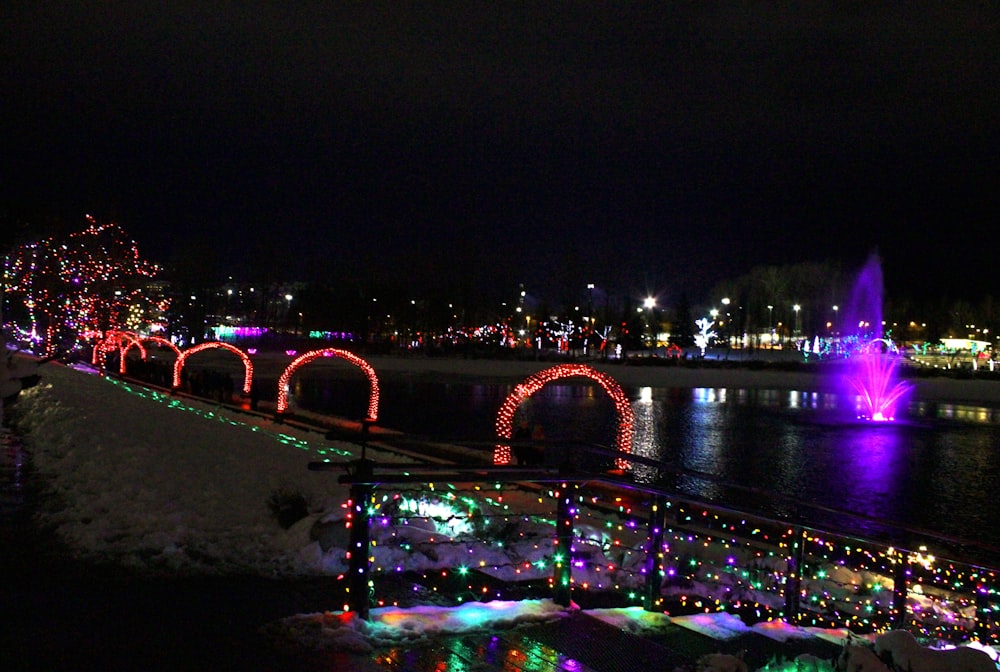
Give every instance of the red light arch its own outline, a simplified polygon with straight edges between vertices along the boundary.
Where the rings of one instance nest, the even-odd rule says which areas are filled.
[[[118,330],[110,330],[102,341],[95,345],[92,357],[92,363],[103,368],[106,354],[117,348],[119,352],[119,373],[126,374],[125,357],[128,350],[134,346],[139,348],[141,358],[146,359],[146,353],[141,344],[139,337],[133,332]]]
[[[250,393],[253,375],[253,365],[248,355],[243,351],[229,344],[221,342],[210,341],[199,344],[180,352],[174,366],[174,374],[173,387],[178,389],[181,385],[181,373],[188,356],[207,349],[220,348],[228,350],[239,356],[243,362],[245,367],[245,374],[242,392],[247,395]]]
[[[147,357],[147,353],[141,344],[144,342],[152,342],[166,347],[171,350],[179,357],[181,352],[177,346],[168,340],[161,337],[149,336],[147,337],[139,337],[130,341],[128,345],[123,348],[121,352],[121,373],[125,375],[125,362],[127,353],[133,346],[138,348],[140,353],[140,358],[145,361]]]
[[[533,374],[516,386],[513,392],[506,398],[497,415],[496,430],[499,438],[509,440],[512,436],[514,415],[520,403],[532,395],[546,384],[554,380],[571,377],[586,377],[597,381],[613,400],[618,418],[617,443],[618,452],[630,454],[634,427],[634,413],[628,399],[617,382],[611,377],[589,366],[581,364],[561,364]],[[509,464],[511,460],[510,445],[500,444],[495,447],[494,464]],[[629,462],[623,458],[618,458],[615,465],[619,468],[626,468]]]
[[[152,342],[171,350],[179,357],[181,353],[180,348],[170,341],[162,337],[149,336],[138,339],[142,342]]]
[[[309,362],[320,357],[336,357],[344,359],[363,370],[369,381],[370,389],[367,419],[373,421],[377,420],[379,401],[379,388],[378,379],[374,369],[367,361],[347,351],[336,349],[323,349],[307,352],[293,360],[284,371],[278,380],[277,413],[284,413],[288,406],[288,386],[291,378],[297,369]]]

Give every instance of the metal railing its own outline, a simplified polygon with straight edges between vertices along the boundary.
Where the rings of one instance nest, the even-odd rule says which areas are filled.
[[[402,492],[440,493],[447,482],[452,495],[462,483],[478,493],[507,488],[530,490],[537,496],[535,505],[522,511],[506,510],[479,527],[509,531],[536,516],[538,507],[550,513],[544,524],[552,526],[548,549],[542,548],[534,568],[546,566],[548,587],[555,602],[566,605],[583,591],[593,588],[618,593],[624,602],[641,603],[646,609],[674,613],[728,610],[754,621],[780,619],[795,625],[849,629],[859,632],[909,628],[920,634],[956,641],[975,637],[986,643],[1000,640],[1000,582],[993,567],[953,559],[972,543],[838,510],[796,502],[786,519],[697,500],[653,483],[636,483],[623,474],[582,471],[570,463],[530,468],[488,465],[470,466],[382,463],[365,458],[344,463],[312,462],[311,470],[344,471],[338,482],[350,485],[349,607],[367,619],[373,590],[370,544],[375,519],[405,525],[408,517],[426,519],[438,514],[385,509]],[[822,529],[805,521],[823,517],[847,521],[839,531]],[[599,587],[588,585],[575,574],[594,576],[595,570],[610,579]],[[630,455],[630,460],[668,473],[671,466]],[[443,516],[474,519],[483,513],[452,513]],[[775,502],[779,495],[742,488]],[[619,535],[594,533],[601,528],[622,530]],[[996,549],[976,546],[985,557]],[[618,561],[607,562],[609,547]],[[853,534],[852,529],[867,530],[868,536]]]

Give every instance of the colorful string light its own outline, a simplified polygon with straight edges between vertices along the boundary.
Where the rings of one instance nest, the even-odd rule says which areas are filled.
[[[165,311],[167,304],[151,281],[159,271],[157,266],[142,259],[135,244],[117,224],[100,224],[87,215],[87,228],[67,236],[53,237],[20,246],[5,259],[4,280],[6,300],[24,307],[12,312],[6,320],[14,322],[21,338],[29,341],[44,355],[64,354],[82,348],[87,334],[126,328],[137,329],[152,322]]]

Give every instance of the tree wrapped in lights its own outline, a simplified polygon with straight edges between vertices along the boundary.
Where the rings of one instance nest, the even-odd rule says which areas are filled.
[[[141,258],[136,245],[116,223],[98,224],[94,218],[87,216],[87,227],[80,231],[22,245],[5,258],[4,276],[10,321],[16,330],[18,340],[30,342],[32,349],[47,356],[67,354],[80,347],[86,339],[102,335],[109,330],[139,330],[148,326],[152,318],[166,308],[162,299],[155,298],[155,287],[152,282],[159,270],[155,264]]]

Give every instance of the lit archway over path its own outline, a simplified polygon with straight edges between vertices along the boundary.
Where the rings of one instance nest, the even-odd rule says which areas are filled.
[[[95,345],[92,358],[92,364],[104,368],[107,353],[119,349],[119,374],[126,374],[125,358],[127,351],[134,346],[138,348],[141,357],[144,361],[147,356],[138,336],[134,332],[119,330],[110,330],[102,341]]]
[[[250,395],[253,373],[253,368],[252,363],[248,355],[238,348],[227,343],[211,341],[199,344],[185,350],[180,353],[175,361],[173,387],[178,389],[181,385],[182,379],[181,373],[188,356],[207,349],[220,348],[228,350],[239,356],[243,362],[245,367],[245,374],[242,392],[246,395]]]
[[[499,438],[508,440],[512,438],[514,416],[518,406],[546,384],[554,380],[573,377],[585,377],[597,381],[614,402],[618,420],[617,441],[617,448],[620,453],[630,454],[634,427],[634,413],[628,399],[617,382],[611,377],[589,366],[581,364],[562,364],[535,373],[516,386],[512,393],[506,398],[497,415],[496,430]],[[501,444],[496,447],[494,454],[494,464],[509,464],[511,460],[510,445]],[[617,468],[627,468],[628,461],[619,457],[616,462]]]
[[[161,337],[151,336],[145,337],[138,337],[138,339],[130,341],[128,345],[124,347],[121,353],[121,373],[126,374],[125,368],[126,356],[133,346],[138,349],[140,357],[144,362],[147,358],[147,353],[142,343],[147,342],[151,342],[167,348],[173,351],[179,357],[181,352],[177,346],[168,340]]]
[[[149,336],[145,337],[140,337],[140,342],[149,342],[154,343],[165,348],[173,351],[175,355],[180,356],[181,352],[180,348],[170,341],[164,338],[155,336]]]
[[[348,351],[336,349],[322,349],[308,352],[294,359],[283,372],[278,381],[277,402],[276,411],[280,414],[286,412],[288,405],[288,388],[291,377],[300,367],[320,357],[335,357],[343,359],[360,368],[368,378],[370,387],[368,410],[368,420],[373,422],[377,420],[379,401],[379,388],[378,379],[374,369],[368,362]]]

